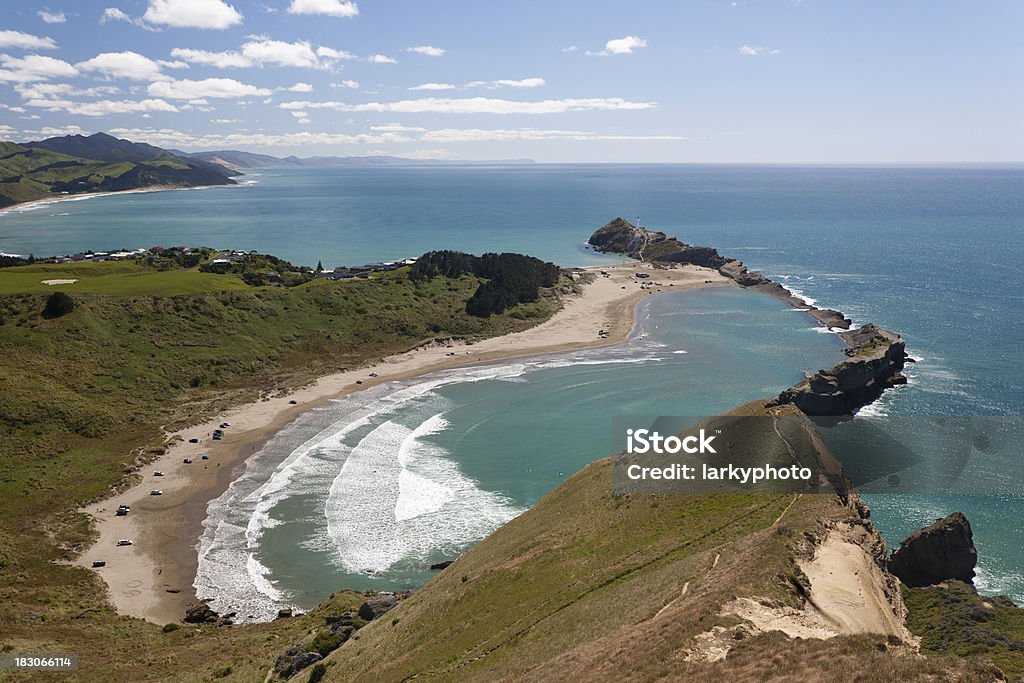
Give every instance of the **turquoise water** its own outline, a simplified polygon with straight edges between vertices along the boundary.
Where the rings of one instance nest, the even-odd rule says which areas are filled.
[[[835,335],[817,333],[810,319],[773,299],[737,288],[669,293],[643,302],[634,339],[617,347],[439,373],[376,387],[307,414],[274,438],[247,464],[245,473],[212,507],[203,541],[198,585],[201,594],[217,595],[220,608],[266,617],[282,603],[310,607],[339,587],[395,589],[418,587],[432,575],[428,564],[457,557],[467,547],[518,514],[587,463],[621,449],[621,434],[613,435],[613,420],[626,416],[715,413],[779,391],[800,379],[801,369],[833,363],[842,349]]]
[[[239,188],[129,195],[65,202],[0,215],[0,252],[35,254],[183,243],[260,249],[305,264],[364,263],[440,248],[525,251],[567,266],[608,261],[582,248],[589,233],[616,215],[640,216],[643,223],[693,243],[713,245],[825,305],[842,309],[857,322],[875,321],[902,333],[920,362],[910,368],[911,385],[888,394],[868,412],[878,415],[1024,415],[1024,295],[1017,284],[1024,272],[1024,174],[1021,168],[841,168],[590,165],[474,168],[266,169],[246,178],[255,184]],[[991,496],[910,495],[870,497],[873,515],[890,542],[952,510],[963,509],[973,521],[980,557],[979,586],[1024,600],[1024,501],[1013,491]],[[495,480],[481,489],[507,497],[513,509],[528,503],[528,494]],[[709,412],[757,395],[740,392],[697,412]],[[565,435],[553,430],[542,453],[560,450]],[[639,375],[630,375],[625,390],[626,394],[647,390]],[[279,572],[308,558],[270,560]],[[470,458],[460,472],[468,478],[481,476]],[[791,373],[816,366],[798,363],[775,369]],[[773,325],[755,332],[766,341],[778,333]],[[438,391],[473,391],[489,385],[480,383]],[[594,368],[586,365],[563,371],[582,377]],[[503,412],[515,415],[525,407],[511,402]],[[539,477],[536,492],[556,481]],[[301,552],[328,552],[315,544]],[[444,439],[444,431],[424,439]]]

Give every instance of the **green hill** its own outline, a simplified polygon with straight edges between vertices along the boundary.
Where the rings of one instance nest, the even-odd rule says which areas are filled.
[[[68,136],[20,145],[12,142],[0,142],[0,208],[23,202],[70,194],[94,192],[112,192],[154,186],[186,187],[235,184],[224,169],[201,161],[180,158],[159,148],[118,139],[99,133],[92,136]]]

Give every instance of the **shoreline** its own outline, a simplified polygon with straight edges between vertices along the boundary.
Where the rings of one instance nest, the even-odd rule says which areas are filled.
[[[525,330],[468,344],[453,341],[450,345],[421,347],[382,359],[366,367],[327,375],[299,390],[230,409],[201,424],[166,435],[168,439],[180,438],[165,453],[139,470],[142,481],[108,498],[79,509],[94,519],[98,539],[72,563],[89,569],[93,561],[105,561],[108,566],[95,570],[107,583],[111,600],[118,612],[161,624],[181,621],[188,604],[198,602],[193,585],[198,565],[198,547],[209,502],[223,494],[234,478],[231,473],[271,437],[301,414],[330,401],[382,383],[409,379],[432,372],[545,354],[611,346],[627,340],[634,327],[638,302],[658,293],[732,285],[733,281],[714,270],[692,266],[681,268],[657,268],[648,263],[627,263],[579,269],[595,275],[595,280],[583,286],[583,294],[565,298],[563,307],[544,323]],[[231,423],[222,441],[211,441],[212,432],[223,422]],[[121,503],[132,507],[128,516],[116,517],[113,512]],[[118,539],[132,539],[133,546],[116,547]],[[648,272],[647,280],[633,277],[638,272]],[[153,488],[164,491],[160,496],[148,495]],[[152,475],[157,470],[165,472],[163,478]]]
[[[179,190],[194,190],[218,188],[244,187],[248,184],[238,183],[234,185],[169,186],[157,185],[118,191],[94,192],[47,197],[17,203],[0,209],[0,216],[8,213],[29,210],[51,204],[73,201],[83,201],[101,197],[133,194],[152,193]]]

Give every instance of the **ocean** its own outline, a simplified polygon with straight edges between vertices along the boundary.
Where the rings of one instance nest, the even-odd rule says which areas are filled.
[[[907,369],[911,384],[888,393],[858,418],[1024,414],[1024,296],[1017,285],[1024,265],[1024,169],[956,167],[761,167],[694,165],[540,165],[536,166],[259,169],[242,178],[245,186],[77,199],[0,213],[0,252],[39,255],[97,249],[177,244],[259,249],[301,264],[348,265],[405,257],[433,249],[524,252],[568,266],[612,262],[582,246],[591,232],[618,215],[740,259],[822,306],[840,308],[858,324],[873,321],[901,333],[918,362]],[[263,615],[276,603],[307,607],[337,588],[397,588],[419,585],[429,574],[426,563],[452,557],[529,505],[581,466],[621,447],[611,441],[610,419],[635,414],[705,414],[776,392],[840,356],[837,340],[773,299],[747,292],[726,290],[665,295],[646,302],[639,319],[641,337],[614,349],[484,368],[381,387],[307,415],[266,445],[227,494],[211,505],[197,587],[218,586],[228,603]],[[931,493],[868,496],[873,518],[892,545],[918,527],[959,508],[972,520],[980,561],[977,584],[982,591],[1024,599],[1024,501],[1012,485],[982,495]],[[1008,481],[1021,481],[1012,467]]]

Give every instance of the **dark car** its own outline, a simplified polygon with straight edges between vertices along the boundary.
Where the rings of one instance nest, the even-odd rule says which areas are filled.
[[[92,562],[92,566],[93,568],[104,567],[106,563],[104,562],[106,561],[98,560]]]
[[[197,438],[191,438],[187,441],[190,443],[199,443],[199,439]]]
[[[183,461],[184,464],[192,464],[192,460],[188,458],[184,458]]]

